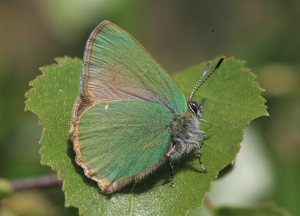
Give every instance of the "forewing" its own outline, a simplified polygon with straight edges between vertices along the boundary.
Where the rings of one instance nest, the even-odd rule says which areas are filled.
[[[169,75],[153,58],[138,41],[118,26],[108,21],[104,21],[98,25],[91,34],[86,46],[84,61],[84,72],[82,78],[82,90],[81,94],[91,101],[101,101],[106,99],[111,100],[140,100],[149,101],[161,104],[177,114],[183,114],[187,110],[186,101],[182,92],[176,83]]]
[[[73,136],[77,158],[76,160],[79,165],[83,167],[87,176],[98,182],[99,185],[104,192],[112,192],[135,178],[136,175],[141,175],[146,174],[160,164],[170,147],[171,137],[170,125],[173,120],[173,114],[166,108],[156,103],[139,101],[112,101],[108,102],[95,104],[82,113],[76,124]]]

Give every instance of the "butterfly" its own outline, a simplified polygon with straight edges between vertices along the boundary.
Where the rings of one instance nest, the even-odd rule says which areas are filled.
[[[174,185],[174,169],[173,162],[192,151],[196,150],[199,158],[201,167],[206,170],[202,162],[200,151],[205,139],[205,132],[200,130],[199,123],[203,121],[202,117],[204,109],[203,104],[198,104],[192,100],[199,88],[221,64],[225,57],[221,58],[214,70],[210,71],[211,61],[207,66],[205,71],[194,88],[188,101],[186,100],[182,91],[173,79],[151,55],[135,38],[115,24],[108,21],[103,21],[92,32],[87,42],[83,60],[83,72],[81,78],[81,89],[80,96],[74,107],[71,131],[71,138],[76,155],[76,163],[83,168],[85,176],[97,182],[98,185],[103,193],[109,194],[119,190],[130,183],[140,181],[149,175],[168,161],[171,171],[171,185]]]

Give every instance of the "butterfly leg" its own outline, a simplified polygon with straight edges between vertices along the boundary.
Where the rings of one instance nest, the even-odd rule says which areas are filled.
[[[200,114],[203,114],[204,112],[204,99],[202,99],[199,106],[198,107],[198,108],[200,112]]]
[[[195,131],[194,134],[196,134],[199,138],[203,138],[205,141],[206,137],[206,132],[199,130],[197,131]]]
[[[210,122],[204,119],[202,119],[202,118],[204,111],[204,100],[203,98],[199,106],[198,107],[200,113],[199,118],[198,118],[200,122],[203,122],[211,124]]]
[[[210,122],[204,119],[201,119],[200,117],[199,121],[202,122],[203,122],[211,124]]]
[[[172,187],[175,186],[174,173],[174,167],[172,163],[171,158],[169,155],[168,158],[170,167],[171,175],[171,185]]]
[[[204,139],[199,146],[197,153],[197,157],[199,158],[199,162],[201,167],[204,171],[206,174],[208,171],[204,165],[202,159],[202,155],[200,151],[204,143]]]

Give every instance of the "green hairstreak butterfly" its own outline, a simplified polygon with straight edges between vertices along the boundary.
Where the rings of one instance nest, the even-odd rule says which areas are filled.
[[[83,62],[83,73],[81,79],[81,94],[74,107],[71,136],[76,154],[76,163],[83,168],[86,176],[97,182],[102,192],[107,194],[115,192],[133,181],[140,181],[168,161],[171,168],[171,184],[174,184],[173,166],[172,162],[184,155],[196,149],[202,168],[205,169],[201,160],[200,150],[206,134],[199,129],[199,124],[202,120],[203,105],[192,101],[194,95],[199,88],[220,65],[225,57],[221,58],[214,70],[210,71],[211,61],[196,85],[188,101],[179,87],[167,72],[162,68],[136,39],[118,26],[108,21],[103,21],[94,29],[89,38],[86,45]]]

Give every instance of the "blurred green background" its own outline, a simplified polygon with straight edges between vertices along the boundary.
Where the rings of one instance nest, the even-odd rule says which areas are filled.
[[[24,111],[24,94],[29,88],[28,83],[40,74],[38,67],[54,63],[54,58],[65,55],[82,58],[84,46],[90,33],[97,24],[105,19],[112,21],[132,34],[172,73],[213,58],[222,54],[246,60],[248,65],[258,76],[258,81],[266,91],[264,95],[268,101],[270,117],[264,117],[254,121],[246,132],[245,140],[234,171],[215,183],[210,194],[215,205],[243,205],[272,200],[295,215],[300,215],[300,84],[300,0],[294,0],[212,1],[192,0],[186,1],[172,0],[45,0],[0,0],[0,7],[0,176],[9,179],[16,179],[52,173],[50,169],[39,164],[40,157],[38,153],[40,147],[38,143],[41,133],[37,117],[31,113]],[[63,207],[64,197],[59,187],[36,191],[22,192],[0,201],[0,214],[13,215],[77,215],[77,209]]]

